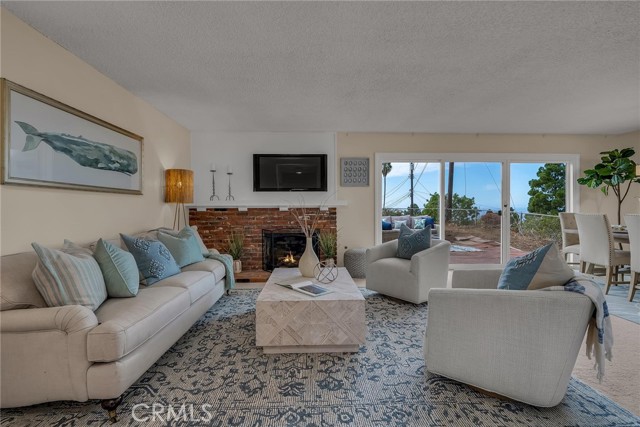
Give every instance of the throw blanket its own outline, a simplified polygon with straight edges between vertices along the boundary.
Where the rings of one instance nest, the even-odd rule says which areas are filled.
[[[235,279],[233,269],[233,260],[231,256],[227,254],[221,254],[210,251],[207,257],[221,262],[225,268],[225,289],[228,291],[235,288]]]
[[[600,382],[604,376],[605,368],[604,359],[611,361],[612,357],[613,335],[611,321],[604,293],[599,285],[586,277],[577,276],[562,286],[556,286],[544,288],[546,290],[560,290],[580,293],[590,298],[596,309],[594,315],[589,322],[587,330],[586,349],[586,355],[590,359],[593,354],[595,357],[595,368],[597,372],[597,377]]]

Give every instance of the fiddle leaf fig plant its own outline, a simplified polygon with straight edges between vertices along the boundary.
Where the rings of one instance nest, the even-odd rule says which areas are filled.
[[[636,175],[636,163],[631,158],[635,153],[634,148],[625,148],[621,150],[616,149],[609,151],[601,152],[601,162],[595,165],[592,169],[588,169],[583,172],[584,177],[578,178],[577,182],[582,185],[595,189],[600,188],[604,195],[608,195],[610,188],[616,196],[618,204],[617,219],[619,225],[621,222],[621,206],[629,192],[632,182],[636,182],[640,183],[640,177]]]

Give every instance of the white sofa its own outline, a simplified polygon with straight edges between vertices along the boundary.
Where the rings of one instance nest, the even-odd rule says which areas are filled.
[[[393,240],[368,249],[366,253],[366,288],[396,298],[418,304],[427,301],[430,288],[447,286],[450,243],[444,240],[432,239],[430,248],[414,254],[410,260],[396,257],[398,240]]]
[[[115,421],[115,410],[121,401],[121,395],[201,317],[225,292],[225,268],[221,262],[210,259],[185,267],[180,274],[165,279],[150,286],[141,286],[137,296],[130,298],[109,298],[94,312],[83,306],[47,307],[30,276],[38,259],[33,251],[1,257],[0,318],[0,408],[16,407],[61,400],[85,401],[89,399],[101,399],[103,408],[107,410],[111,419]]]
[[[452,289],[432,289],[429,294],[429,306],[424,351],[427,370],[493,393],[536,406],[549,407],[557,405],[566,393],[569,380],[594,307],[590,299],[584,295],[572,292],[533,290],[496,290],[501,269],[486,270],[456,270],[452,272]]]

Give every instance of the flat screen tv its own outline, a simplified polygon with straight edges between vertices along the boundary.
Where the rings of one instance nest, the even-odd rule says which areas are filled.
[[[253,154],[253,188],[255,192],[264,191],[327,191],[327,154]]]

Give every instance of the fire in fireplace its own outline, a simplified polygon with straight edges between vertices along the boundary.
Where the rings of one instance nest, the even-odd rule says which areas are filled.
[[[305,250],[306,242],[306,236],[299,230],[274,230],[262,229],[263,245],[262,251],[263,261],[263,269],[266,271],[272,271],[276,268],[297,267],[300,258]],[[319,255],[317,232],[313,237],[313,243],[314,251]]]

